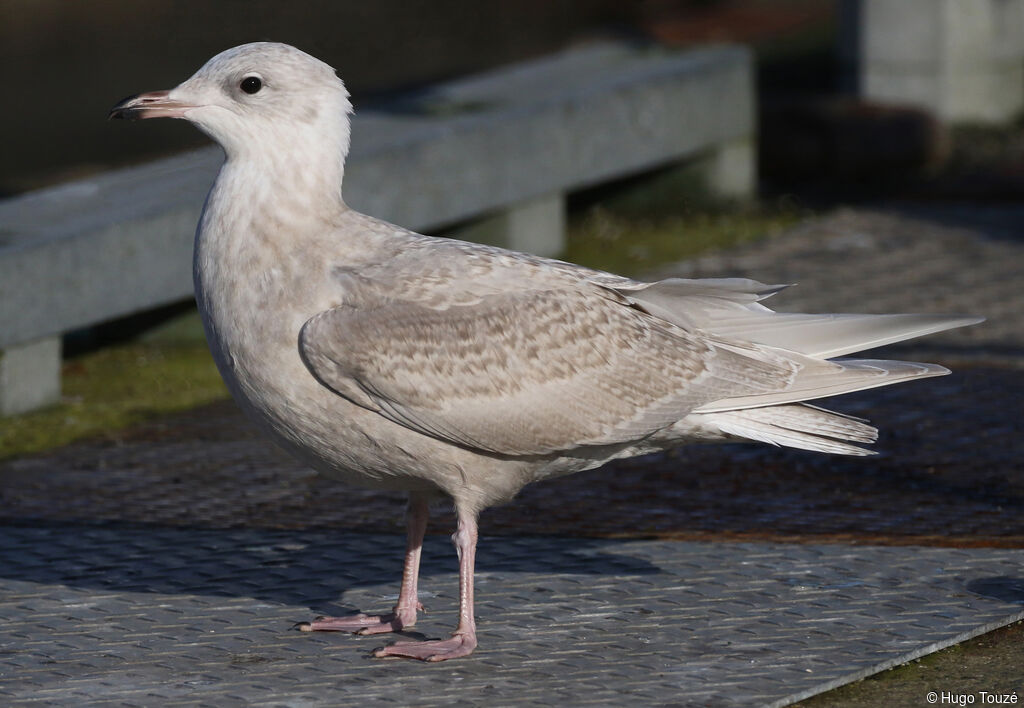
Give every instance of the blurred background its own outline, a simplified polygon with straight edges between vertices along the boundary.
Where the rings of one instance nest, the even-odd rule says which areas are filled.
[[[835,43],[837,3],[831,0],[722,1],[702,0],[544,0],[473,2],[461,0],[279,3],[262,1],[176,2],[1,0],[0,5],[0,62],[6,69],[7,110],[0,115],[0,128],[9,138],[0,156],[0,194],[11,195],[131,161],[138,161],[202,144],[205,138],[185,124],[163,123],[126,131],[104,121],[109,107],[123,95],[177,84],[220,50],[246,42],[266,39],[291,43],[333,65],[345,80],[359,107],[389,94],[605,38],[652,41],[672,46],[727,41],[752,43],[763,53],[761,89],[787,93],[833,91],[839,86]]]
[[[5,67],[6,110],[0,113],[0,128],[8,138],[0,155],[0,196],[8,196],[124,164],[144,160],[204,144],[205,138],[185,124],[161,121],[142,130],[117,129],[104,121],[108,108],[123,95],[177,84],[218,51],[247,41],[272,40],[294,44],[334,65],[352,91],[357,107],[408,89],[602,39],[613,38],[679,47],[717,42],[740,42],[757,50],[761,194],[792,192],[806,198],[850,199],[894,188],[919,190],[924,178],[950,192],[1019,193],[1021,168],[1020,110],[1024,11],[1019,0],[870,2],[827,0],[549,0],[466,2],[458,0],[355,2],[132,2],[128,0],[0,0],[0,65]],[[995,53],[994,68],[979,67],[980,58],[960,57],[963,75],[949,80],[969,87],[964,98],[951,100],[941,87],[930,93],[923,79],[897,76],[929,53],[937,63],[944,48],[929,46],[929,37],[954,34],[938,26],[944,18],[952,26],[965,28],[949,52]],[[839,182],[841,197],[829,192]]]

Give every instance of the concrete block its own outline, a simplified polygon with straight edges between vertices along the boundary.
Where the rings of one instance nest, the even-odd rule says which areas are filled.
[[[501,211],[444,233],[448,237],[496,246],[554,258],[564,250],[566,242],[566,209],[564,196],[555,194],[517,203]]]
[[[678,213],[682,209],[723,208],[750,200],[756,196],[756,151],[754,140],[750,138],[727,142],[698,155],[623,180],[601,198],[602,204],[613,212],[634,218],[644,218],[667,213]]]
[[[193,290],[191,272],[193,236],[205,196],[219,167],[221,156],[220,149],[184,155],[0,201],[0,349],[46,337],[191,297]]]
[[[865,98],[926,108],[945,121],[997,123],[1011,120],[1024,109],[1024,0],[845,0],[841,16],[845,26],[841,32],[843,56],[849,71],[855,74],[859,94]]]
[[[749,135],[735,140],[722,142],[712,149],[711,154],[706,158],[706,181],[709,192],[712,196],[728,200],[748,200],[756,195],[756,148],[754,139]]]
[[[359,111],[353,127],[353,155],[346,175],[345,197],[353,207],[407,227],[436,230],[505,206],[549,194],[567,192],[660,167],[704,153],[720,143],[750,137],[754,131],[754,98],[752,60],[748,49],[727,46],[713,47],[678,53],[613,44],[600,44],[446,84],[402,104]]]
[[[60,375],[61,369],[61,337],[50,337],[24,344],[11,346],[0,352],[0,415],[14,415],[57,403],[60,399],[61,387]]]

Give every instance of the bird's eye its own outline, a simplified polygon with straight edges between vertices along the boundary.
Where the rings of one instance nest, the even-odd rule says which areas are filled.
[[[254,94],[261,90],[263,84],[260,78],[255,76],[248,76],[243,78],[239,85],[242,91],[248,94]]]

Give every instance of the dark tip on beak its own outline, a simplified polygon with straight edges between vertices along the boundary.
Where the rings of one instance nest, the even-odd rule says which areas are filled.
[[[184,110],[195,107],[169,98],[169,91],[155,91],[127,97],[115,105],[108,115],[108,120],[117,119],[125,119],[132,120],[161,117],[184,118]]]
[[[121,119],[134,119],[137,109],[132,104],[138,97],[138,95],[133,95],[123,99],[114,106],[110,111],[107,118],[108,120]]]

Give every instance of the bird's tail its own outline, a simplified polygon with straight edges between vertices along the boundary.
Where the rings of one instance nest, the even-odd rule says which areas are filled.
[[[759,408],[736,410],[707,414],[701,417],[708,423],[715,426],[725,435],[781,446],[834,454],[865,456],[876,453],[850,443],[873,443],[877,438],[877,430],[864,420],[826,410],[807,404],[792,404]]]
[[[751,357],[780,356],[793,362],[795,375],[774,389],[750,390],[743,394],[710,401],[692,412],[726,435],[790,447],[847,455],[874,454],[853,444],[874,442],[878,432],[864,421],[808,405],[806,401],[888,385],[912,379],[949,374],[949,370],[936,364],[866,359],[833,359],[852,353],[980,322],[984,318],[960,315],[896,314],[892,315],[775,313],[760,302],[787,286],[765,284],[747,279],[668,279],[653,283],[617,287],[617,291],[642,310],[690,331],[700,330],[712,336],[717,347],[743,353],[744,346]]]

